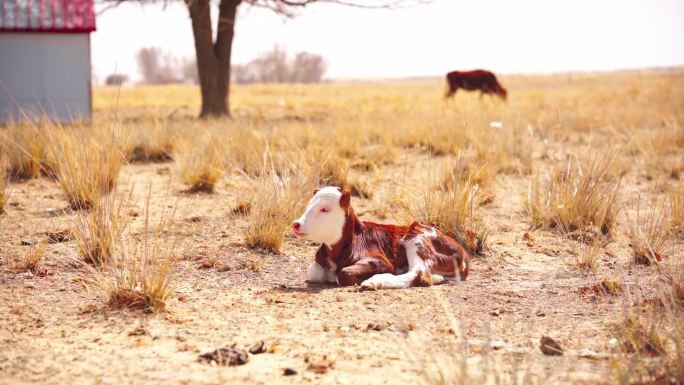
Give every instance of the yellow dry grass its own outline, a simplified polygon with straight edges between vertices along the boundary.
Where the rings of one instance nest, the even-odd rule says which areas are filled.
[[[670,226],[673,232],[680,237],[684,237],[684,191],[680,190],[676,191],[672,191],[670,194]]]
[[[648,265],[655,263],[666,257],[672,256],[675,252],[675,244],[669,221],[669,208],[665,199],[659,199],[655,193],[650,196],[645,208],[641,197],[639,197],[633,216],[627,213],[628,234],[636,263]]]
[[[640,315],[636,311],[628,314],[624,321],[616,326],[615,332],[619,339],[622,349],[627,353],[638,353],[650,355],[661,355],[666,351],[665,342],[661,334],[662,321],[656,318],[648,318],[648,316]]]
[[[684,379],[684,264],[680,258],[671,258],[661,264],[660,282],[651,292],[641,293],[635,290],[629,291],[624,299],[624,311],[620,320],[611,328],[625,356],[614,362],[616,377],[620,383],[681,383]],[[658,357],[659,361],[649,362],[648,358]]]
[[[600,245],[594,243],[592,244],[583,246],[576,260],[576,265],[578,269],[587,270],[594,272],[597,270],[598,264],[600,257],[601,249]]]
[[[10,183],[8,178],[5,164],[1,158],[0,161],[0,215],[4,213],[6,209],[6,206],[8,202],[10,193]]]
[[[248,217],[249,224],[245,236],[245,243],[249,246],[278,254],[291,222],[302,210],[315,184],[311,175],[289,176],[282,177],[270,171],[270,173],[265,173],[256,182],[250,205]]]
[[[138,124],[132,123],[122,125],[122,133],[126,139],[126,143],[124,151],[128,161],[132,163],[144,163],[151,162],[155,163],[166,162],[173,160],[174,154],[178,148],[178,134],[168,126],[167,119],[155,118]]]
[[[592,240],[598,235],[610,235],[615,223],[618,207],[620,180],[612,179],[608,175],[613,157],[608,155],[601,157],[594,157],[583,163],[570,157],[563,162],[557,162],[548,173],[538,176],[530,185],[528,193],[524,201],[524,208],[529,216],[534,227],[545,227],[559,230],[566,233],[577,234],[581,239]]]
[[[173,292],[173,275],[176,267],[175,263],[178,243],[174,225],[175,207],[161,213],[158,220],[153,225],[150,210],[150,203],[151,191],[148,191],[145,206],[144,223],[138,240],[130,234],[110,234],[110,238],[115,245],[108,259],[98,266],[88,268],[92,275],[92,279],[102,293],[107,304],[113,308],[122,308],[156,312],[164,309]],[[109,227],[113,232],[120,230]]]
[[[117,132],[112,129],[97,130],[93,131],[90,127],[65,127],[58,125],[49,131],[50,151],[57,163],[57,179],[70,208],[74,210],[87,209],[97,205],[100,199],[114,189],[120,169],[124,161],[122,150],[122,143]]]
[[[467,249],[472,253],[482,254],[487,248],[488,227],[483,217],[482,209],[479,204],[480,200],[480,193],[479,186],[470,180],[457,180],[453,179],[447,190],[441,189],[434,183],[426,183],[425,189],[412,199],[407,199],[396,198],[395,202],[402,211],[403,218],[406,223],[410,223],[414,220],[435,226],[445,233],[456,239]]]
[[[127,224],[127,218],[123,212],[128,199],[111,194],[99,199],[98,204],[89,210],[77,213],[74,222],[72,233],[82,260],[88,263],[99,265],[109,261],[116,251],[115,247],[120,241]]]
[[[192,193],[202,192],[207,193],[213,193],[216,187],[217,182],[223,173],[224,164],[222,162],[221,153],[219,149],[219,145],[208,136],[192,144],[186,144],[180,154],[179,164],[180,170],[183,180],[188,187],[187,192]]]
[[[615,225],[619,197],[620,177],[624,172],[625,151],[605,147],[594,138],[611,135],[623,138],[635,151],[651,156],[659,150],[669,154],[683,135],[677,117],[650,111],[643,99],[616,100],[615,95],[638,92],[641,96],[659,101],[673,112],[677,107],[670,98],[678,91],[670,86],[672,74],[654,72],[646,79],[626,73],[608,76],[587,74],[558,77],[505,77],[503,81],[515,92],[507,103],[465,94],[448,101],[442,100],[441,81],[401,82],[382,84],[354,82],[303,86],[255,85],[234,87],[231,99],[234,119],[230,122],[211,120],[200,123],[187,119],[199,107],[191,87],[173,86],[164,88],[163,96],[156,87],[123,88],[119,99],[109,89],[95,94],[95,109],[112,112],[116,105],[129,112],[154,112],[154,116],[174,115],[165,125],[180,127],[189,126],[192,131],[176,129],[178,142],[199,153],[185,170],[184,177],[189,186],[204,186],[202,181],[210,180],[208,191],[218,178],[218,166],[226,173],[237,172],[250,177],[260,177],[267,170],[281,176],[301,173],[321,175],[317,183],[342,186],[362,197],[373,198],[375,185],[366,174],[395,162],[405,148],[417,149],[438,157],[454,157],[453,167],[446,169],[442,183],[431,183],[426,192],[414,189],[406,194],[421,202],[413,205],[411,217],[441,224],[442,228],[478,250],[482,249],[487,232],[482,219],[473,219],[478,206],[473,191],[481,191],[501,175],[510,174],[526,176],[535,171],[524,205],[534,227],[555,228],[586,240],[609,234]],[[208,132],[219,151],[202,151],[193,137],[197,131]],[[664,122],[660,130],[668,135],[665,141],[641,126],[642,121]],[[577,154],[565,156],[558,142],[587,149]],[[553,167],[533,170],[535,159],[549,160]],[[556,85],[550,94],[539,91],[548,81]],[[669,97],[659,94],[664,89]],[[592,94],[585,93],[591,85]]]
[[[629,222],[620,222],[617,212],[623,200],[630,205],[655,179],[663,184],[657,198],[662,201],[669,190],[672,213],[655,216],[681,232],[682,214],[681,181],[684,109],[684,75],[681,71],[524,77],[511,76],[500,79],[511,90],[508,103],[463,92],[447,102],[442,97],[442,80],[379,83],[340,83],[313,85],[258,85],[233,87],[231,97],[233,119],[196,120],[200,100],[196,87],[180,86],[122,88],[119,98],[112,89],[94,89],[94,122],[74,127],[51,126],[44,134],[30,136],[16,125],[0,128],[4,152],[15,152],[9,161],[22,173],[34,179],[51,162],[71,208],[90,207],[90,211],[72,215],[79,221],[73,253],[89,239],[93,245],[81,247],[81,255],[107,255],[99,265],[85,267],[110,306],[163,310],[173,294],[175,270],[179,265],[188,286],[197,284],[192,263],[176,264],[174,231],[169,222],[153,229],[150,220],[172,204],[157,201],[159,193],[149,194],[143,230],[135,218],[127,228],[119,225],[120,206],[109,204],[116,196],[117,175],[125,159],[134,162],[170,161],[170,166],[140,165],[122,166],[125,174],[144,181],[154,174],[171,173],[176,194],[186,181],[191,190],[216,190],[214,195],[177,197],[197,203],[199,221],[189,221],[184,239],[232,248],[240,241],[271,252],[311,250],[311,245],[286,238],[289,227],[316,184],[335,184],[355,191],[360,214],[378,217],[394,203],[403,209],[405,223],[413,219],[435,224],[473,250],[481,253],[491,243],[492,254],[477,259],[468,290],[484,298],[495,291],[509,293],[506,278],[519,273],[526,283],[514,289],[527,296],[534,279],[543,279],[540,265],[558,268],[556,254],[578,246],[561,235],[569,231],[584,241],[601,234],[614,234],[604,263],[598,263],[601,243],[584,244],[576,265],[605,276],[619,277],[628,264],[612,261],[629,256]],[[681,325],[682,279],[671,272],[659,277],[663,263],[656,267],[633,267],[621,290],[614,279],[600,281],[593,275],[554,270],[567,288],[582,280],[617,295],[592,304],[578,303],[585,315],[626,294],[637,275],[668,283],[661,296],[674,299],[671,305],[649,308],[648,318],[633,318],[644,309],[631,309],[615,333],[625,350],[624,362],[639,354],[659,353],[655,363],[675,374],[684,367]],[[466,352],[455,361],[455,373],[446,373],[454,366],[428,367],[427,383],[458,383],[458,378],[477,378]],[[243,249],[250,269],[273,279],[272,258]],[[544,319],[561,334],[587,336],[585,327],[597,320],[579,315],[576,330],[569,331],[556,316]],[[527,223],[537,227],[558,229],[524,245],[520,239]],[[527,348],[524,337],[497,328],[494,332]],[[520,355],[523,365],[541,363],[537,349]],[[203,224],[203,218],[214,205],[228,207]],[[515,327],[533,332],[528,319],[516,318]],[[467,306],[466,314],[486,316],[490,310]],[[582,360],[584,367],[605,369],[605,362]],[[410,302],[424,291],[401,292]],[[557,302],[558,314],[567,314],[569,304]],[[464,288],[445,286],[429,290],[455,292]],[[598,329],[592,335],[610,338],[608,328]],[[24,189],[30,190],[44,181],[29,181]],[[499,374],[495,368],[484,376],[491,381]],[[340,291],[334,294],[343,301],[351,293]],[[530,311],[526,299],[514,305]],[[293,314],[287,304],[282,306],[285,316]],[[31,217],[34,224],[53,220]],[[213,234],[216,221],[225,227]],[[471,283],[492,282],[492,288]],[[497,357],[506,360],[511,356],[505,352]],[[389,309],[378,304],[378,314]],[[232,208],[243,217],[229,215]],[[431,327],[415,334],[433,332]]]
[[[18,255],[14,255],[9,258],[9,265],[10,270],[17,273],[24,272],[29,272],[35,274],[39,272],[39,266],[45,257],[47,248],[47,244],[41,242],[37,242],[29,246]]]
[[[17,181],[36,178],[42,175],[53,177],[55,173],[56,162],[49,150],[49,141],[45,140],[51,125],[47,122],[39,122],[35,123],[25,122],[18,123],[14,122],[9,122],[4,129],[0,129],[0,153],[4,155],[8,175],[11,180]]]

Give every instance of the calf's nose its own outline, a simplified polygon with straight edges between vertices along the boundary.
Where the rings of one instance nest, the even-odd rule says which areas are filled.
[[[292,223],[292,226],[293,230],[299,230],[301,226],[302,225],[298,222],[296,221]]]

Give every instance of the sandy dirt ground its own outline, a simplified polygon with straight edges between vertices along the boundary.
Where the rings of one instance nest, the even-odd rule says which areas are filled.
[[[60,384],[68,383],[137,384],[164,383],[239,383],[404,384],[421,382],[421,367],[437,361],[451,367],[462,364],[462,348],[467,351],[468,370],[479,374],[493,369],[508,382],[579,383],[612,383],[611,353],[615,348],[607,325],[621,313],[621,301],[609,296],[580,293],[582,288],[596,283],[595,275],[578,272],[571,264],[578,252],[578,244],[544,232],[533,233],[534,241],[522,239],[528,227],[519,207],[522,178],[506,176],[496,178],[496,198],[487,212],[492,227],[491,250],[485,257],[476,257],[470,278],[465,282],[405,290],[364,292],[354,289],[305,284],[306,270],[316,246],[288,236],[281,255],[260,254],[242,246],[241,230],[246,226],[245,220],[229,213],[240,197],[225,184],[215,195],[177,195],[182,188],[163,175],[168,165],[129,165],[123,171],[121,180],[152,184],[158,202],[179,202],[178,225],[184,255],[177,268],[176,293],[165,314],[149,315],[106,310],[97,295],[81,278],[80,268],[68,262],[74,248],[68,243],[51,245],[44,267],[47,276],[3,272],[0,276],[0,382],[8,384],[29,383]],[[69,229],[68,215],[46,217],[64,205],[58,186],[48,180],[34,180],[15,186],[10,212],[0,219],[3,243],[17,245],[23,240],[44,238],[43,232]],[[374,219],[371,213],[399,183],[420,182],[422,170],[440,161],[417,152],[407,157],[407,163],[390,166],[376,173],[379,188],[373,200],[354,200],[363,219]],[[649,270],[632,265],[627,252],[614,242],[602,255],[598,275],[609,274],[623,280],[625,286],[650,279]],[[245,348],[263,340],[272,352],[251,356],[248,364],[237,367],[212,367],[198,361],[198,354],[235,343]],[[538,343],[544,334],[558,340],[566,351],[562,357],[543,356]],[[130,208],[131,216],[142,209],[142,192],[138,188],[139,202]],[[268,260],[257,273],[247,267],[262,259]],[[297,375],[283,376],[285,368],[295,369]],[[399,171],[407,176],[402,182],[393,178]]]

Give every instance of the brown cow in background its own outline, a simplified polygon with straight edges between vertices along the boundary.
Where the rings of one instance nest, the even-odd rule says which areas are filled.
[[[449,89],[445,97],[452,97],[458,89],[463,89],[469,91],[480,90],[480,97],[484,94],[496,94],[504,100],[507,100],[507,91],[498,81],[492,72],[485,70],[474,70],[470,71],[457,71],[449,72],[446,77]]]

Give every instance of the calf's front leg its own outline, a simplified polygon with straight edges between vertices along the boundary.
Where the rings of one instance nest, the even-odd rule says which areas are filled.
[[[308,272],[308,281],[314,283],[337,283],[336,271],[337,269],[333,262],[331,267],[331,262],[328,257],[329,253],[329,247],[324,244],[322,244],[317,251],[315,257],[315,261],[309,265]]]
[[[385,273],[386,274],[377,274],[362,282],[360,287],[367,289],[398,289],[411,287],[418,276],[418,271],[413,270],[406,273],[397,275]]]
[[[332,283],[336,283],[337,279],[335,274],[335,270],[323,267],[322,265],[317,262],[314,262],[309,265],[308,270],[308,277],[307,281],[313,283],[325,283],[327,282]]]
[[[318,263],[314,262],[309,265],[308,270],[308,281],[314,283],[322,283],[326,282],[327,278],[327,270]]]
[[[391,270],[383,261],[374,259],[368,259],[366,260],[362,260],[352,265],[341,269],[337,276],[337,281],[340,286],[348,286],[359,285],[371,277],[377,274],[389,273]]]

